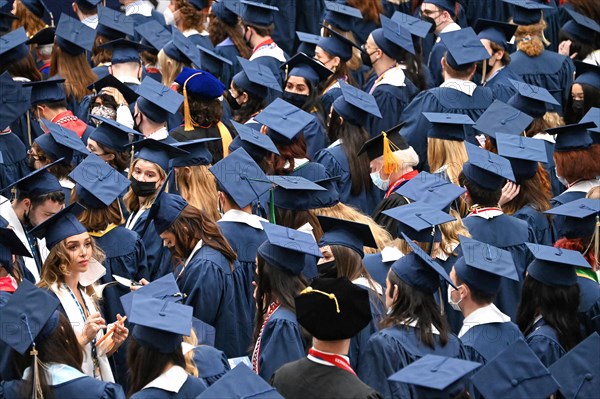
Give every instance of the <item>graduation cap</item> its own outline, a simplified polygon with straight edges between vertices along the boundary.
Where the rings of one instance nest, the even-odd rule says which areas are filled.
[[[592,44],[595,36],[600,33],[600,24],[592,19],[585,16],[568,7],[564,7],[564,10],[570,15],[572,19],[563,25],[562,29],[571,35],[571,36],[580,41],[587,44]]]
[[[585,63],[586,62],[575,61],[576,71],[574,83],[585,84],[593,87],[596,89],[600,90],[600,67],[596,65]]]
[[[9,33],[12,29],[12,22],[19,18],[11,13],[12,4],[9,5],[8,0],[0,0],[0,33]]]
[[[187,65],[194,65],[197,67],[201,67],[201,62],[200,53],[192,41],[181,33],[177,28],[173,27],[172,30],[172,38],[162,49],[169,58]]]
[[[525,243],[535,259],[530,263],[527,269],[528,275],[537,281],[553,287],[560,287],[571,286],[577,284],[577,279],[576,268],[591,269],[591,267],[580,251],[570,250],[537,244]]]
[[[194,6],[197,10],[202,10],[208,7],[209,5],[209,0],[188,0],[190,4]]]
[[[170,162],[171,160],[178,157],[189,154],[188,152],[158,140],[150,139],[143,139],[127,145],[132,146],[136,149],[135,159],[142,159],[156,164],[162,168],[165,172],[169,172]]]
[[[468,115],[449,113],[442,113],[422,112],[423,116],[432,124],[431,128],[427,131],[427,137],[445,140],[460,141],[464,141],[466,136],[465,137],[464,125],[474,125],[475,123]]]
[[[557,206],[546,211],[544,213],[548,214],[566,216],[561,226],[561,230],[564,236],[570,239],[579,238],[585,238],[593,236],[596,230],[596,219],[600,212],[600,203],[599,199],[581,198],[576,200]]]
[[[219,398],[242,399],[246,398],[263,399],[284,399],[279,393],[261,377],[255,373],[241,362],[236,367],[225,374],[198,396],[196,399],[210,399]]]
[[[591,137],[594,144],[600,144],[600,108],[596,107],[591,107],[585,115],[581,119],[579,122],[581,124],[589,122],[595,123],[597,127],[595,128],[589,128],[587,132],[590,132]]]
[[[234,200],[238,207],[242,209],[250,204],[254,201],[258,201],[261,196],[272,188],[273,184],[245,150],[242,148],[238,148],[213,166],[208,169],[215,177],[217,181],[219,189],[224,191]]]
[[[57,177],[50,173],[47,169],[64,160],[61,158],[39,169],[35,170],[18,180],[13,182],[9,185],[1,190],[0,191],[4,191],[14,187],[18,190],[18,192],[30,198],[36,197],[50,193],[63,190]]]
[[[94,82],[88,86],[87,85],[87,89],[92,91],[96,94],[100,94],[101,91],[105,88],[111,87],[117,89],[123,96],[128,104],[136,103],[135,102],[139,96],[136,92],[113,75],[109,74]]]
[[[585,149],[592,145],[593,142],[587,129],[595,128],[596,124],[593,122],[585,122],[587,123],[582,123],[567,125],[549,129],[546,129],[546,132],[551,135],[555,135],[555,141],[554,152],[561,152]]]
[[[463,173],[469,180],[475,183],[482,188],[489,190],[495,190],[501,187],[505,182],[505,180],[515,181],[515,179],[510,162],[505,158],[469,143],[465,143],[469,160],[463,166]]]
[[[138,132],[114,120],[100,116],[94,116],[93,118],[101,122],[95,130],[90,134],[89,138],[105,146],[118,152],[124,151],[126,146],[130,143],[130,137],[138,138],[142,138],[142,135]]]
[[[390,19],[409,31],[412,35],[421,38],[425,38],[431,31],[434,25],[430,22],[425,21],[411,15],[406,14],[396,10]]]
[[[10,274],[13,269],[12,255],[32,257],[31,253],[29,251],[24,245],[13,229],[5,227],[0,227],[0,265]]]
[[[167,354],[175,352],[181,345],[184,336],[189,336],[191,332],[193,309],[191,306],[184,305],[151,297],[144,295],[134,294],[132,301],[132,305],[129,317],[129,321],[134,324],[132,332],[132,335],[141,346],[153,349],[163,354]]]
[[[521,135],[535,119],[523,111],[513,107],[498,100],[494,101],[477,120],[473,128],[495,139],[496,133],[501,133],[517,135]]]
[[[430,3],[435,5],[443,10],[447,11],[451,16],[455,16],[455,5],[456,1],[454,0],[427,0],[427,3]]]
[[[111,60],[111,64],[115,64],[133,62],[140,63],[140,53],[152,49],[152,47],[123,38],[119,38],[100,45],[98,48],[110,50],[112,51]]]
[[[188,152],[189,154],[178,157],[173,159],[171,165],[173,167],[197,166],[200,165],[208,165],[212,164],[213,159],[210,151],[207,146],[207,143],[220,140],[220,137],[209,137],[189,141],[174,143],[173,146]]]
[[[141,25],[135,27],[135,31],[141,36],[141,43],[151,46],[154,50],[148,50],[156,54],[172,39],[172,34],[164,26],[154,19],[150,19],[149,21]]]
[[[325,80],[334,73],[319,61],[314,59],[303,53],[299,52],[287,62],[280,67],[286,71],[287,71],[286,76],[296,76],[304,78],[311,84],[316,87],[320,82]]]
[[[223,63],[230,66],[234,65],[232,61],[218,54],[214,51],[206,47],[200,45],[196,45],[196,46],[200,52],[201,60],[201,68],[215,76],[221,76],[223,69]]]
[[[134,29],[134,21],[126,16],[125,14],[111,8],[103,6],[98,6],[98,24],[96,30],[98,35],[100,35],[110,40],[114,40],[128,36],[133,37],[135,32]]]
[[[495,43],[501,46],[506,50],[508,49],[508,43],[514,35],[518,26],[514,24],[510,24],[502,22],[480,18],[475,23],[474,29],[479,39],[485,39]]]
[[[383,211],[384,214],[398,221],[398,231],[395,235],[405,234],[413,240],[424,243],[441,242],[442,235],[441,231],[435,227],[455,220],[454,217],[425,203],[417,202],[412,203],[388,209]]]
[[[541,117],[547,112],[547,104],[555,105],[559,105],[558,101],[544,88],[536,86],[530,84],[509,79],[510,83],[517,89],[517,93],[508,100],[508,104],[534,117]]]
[[[363,15],[359,9],[334,1],[325,1],[325,5],[326,11],[324,17],[324,21],[335,28],[345,32],[349,32],[353,31],[354,25],[357,21],[363,19]]]
[[[535,353],[523,339],[519,339],[506,348],[471,377],[471,382],[484,397],[491,398],[525,398],[532,397],[547,398],[559,389],[559,385]]]
[[[347,62],[352,58],[353,52],[353,47],[359,48],[359,46],[351,40],[334,30],[326,26],[321,24],[324,29],[329,32],[330,36],[325,37],[321,37],[317,43],[317,46],[333,56],[339,57],[342,61]]]
[[[322,185],[299,176],[268,176],[266,177],[278,186],[274,190],[274,205],[279,208],[298,211],[301,211],[329,206],[330,198],[330,194],[327,189]]]
[[[238,60],[242,68],[242,71],[238,72],[232,79],[236,86],[240,87],[244,91],[261,98],[266,98],[269,94],[269,90],[273,90],[278,92],[282,92],[279,82],[269,67],[258,62],[247,60],[241,57],[237,57]]]
[[[181,293],[173,273],[169,273],[164,276],[151,282],[150,284],[142,286],[135,291],[130,292],[120,297],[121,304],[127,316],[131,314],[132,304],[134,295],[142,295],[157,299],[174,302],[180,302],[186,295]]]
[[[83,53],[86,51],[91,52],[95,41],[96,31],[78,20],[62,13],[55,33],[57,45],[64,51],[75,56]]]
[[[300,43],[297,49],[298,53],[304,53],[311,57],[314,57],[315,49],[318,43],[321,38],[321,36],[309,33],[297,31],[296,30],[296,34]]]
[[[480,363],[449,357],[428,354],[388,377],[388,381],[404,383],[412,385],[418,397],[432,399],[444,399],[457,397],[468,388],[468,383],[467,378],[475,370],[481,366]]]
[[[544,141],[526,137],[500,133],[496,135],[498,154],[508,159],[510,163],[518,183],[524,180],[533,178],[537,172],[538,168],[538,162],[548,163],[548,156]]]
[[[56,27],[47,27],[39,31],[28,40],[27,44],[35,44],[39,46],[52,45],[55,39],[55,35]]]
[[[372,31],[371,34],[376,44],[385,54],[394,59],[400,57],[404,50],[414,55],[415,55],[415,50],[412,37],[410,31],[404,28],[399,24],[395,22],[391,19],[381,14],[380,18],[382,27]]]
[[[286,271],[294,275],[300,275],[305,266],[306,260],[306,254],[318,259],[322,257],[320,250],[314,238],[311,234],[292,229],[285,227],[263,222],[264,230],[267,236],[267,240],[258,247],[258,255],[270,265]]]
[[[88,7],[95,7],[103,0],[75,0],[75,1],[78,5],[82,5],[81,4]]]
[[[382,169],[385,173],[390,174],[398,170],[400,166],[393,152],[411,148],[400,134],[400,130],[404,123],[401,123],[384,132],[379,135],[365,142],[357,154],[360,155],[365,152],[371,161],[383,156],[383,164]]]
[[[285,143],[289,143],[315,118],[310,114],[278,97],[257,115],[253,119],[269,128],[267,134],[274,142]]]
[[[0,75],[0,103],[2,110],[0,113],[0,131],[2,131],[30,109],[30,103],[31,89],[26,88],[19,82],[13,80],[9,72],[6,71]]]
[[[600,377],[599,373],[600,367],[600,336],[596,331],[570,350],[548,368],[552,375],[560,385],[560,391],[566,399],[589,398],[596,396],[600,389]]]
[[[333,103],[333,107],[337,114],[341,116],[344,120],[349,122],[358,126],[366,126],[368,121],[371,116],[381,118],[382,116],[374,96],[346,83],[341,82],[340,85],[342,95],[337,98]]]
[[[443,43],[448,49],[445,58],[449,66],[456,70],[461,71],[472,67],[474,63],[488,59],[490,55],[477,36],[471,26],[460,30],[440,34],[440,38]]]
[[[237,140],[240,144],[236,149],[240,147],[244,148],[253,159],[257,163],[266,156],[267,152],[271,152],[275,154],[279,155],[279,151],[269,136],[255,129],[248,124],[241,124],[231,119],[232,126],[239,135],[233,140],[232,144]]]
[[[187,67],[183,67],[181,71],[174,80],[182,88],[184,100],[184,131],[192,131],[194,128],[189,106],[189,97],[190,93],[194,96],[204,99],[215,99],[221,96],[225,90],[225,86],[215,77],[211,74],[207,72]]]
[[[31,93],[30,102],[32,106],[40,104],[62,101],[66,101],[66,93],[64,87],[65,80],[59,76],[55,76],[48,79],[39,81],[35,81],[23,83],[23,87],[31,87]]]
[[[239,0],[215,0],[211,6],[211,13],[216,16],[221,20],[228,25],[232,26],[236,26],[238,23],[238,18],[241,12],[241,8]]]
[[[23,27],[17,29],[4,35],[0,36],[0,65],[7,66],[24,58],[29,54],[29,48],[26,44],[28,41],[28,37]]]
[[[240,0],[241,5],[240,14],[243,23],[260,26],[267,26],[272,24],[274,20],[273,12],[278,12],[280,8],[263,3],[245,0]]]
[[[363,259],[364,255],[363,247],[377,248],[377,244],[371,230],[369,225],[348,220],[322,216],[317,216],[324,233],[319,243],[319,246],[332,245],[344,246],[353,250],[359,254]]]
[[[163,85],[155,80],[150,76],[146,76],[136,90],[136,92],[139,96],[137,103],[138,109],[146,116],[155,122],[159,123],[166,122],[170,115],[175,114],[184,101],[184,97],[180,94],[166,86]]]
[[[149,217],[151,216],[156,230],[159,235],[168,229],[179,216],[184,209],[188,204],[186,200],[179,195],[163,192],[157,196],[152,206],[152,213]]]
[[[543,10],[547,10],[552,9],[552,7],[544,4],[540,1],[530,0],[502,0],[505,2],[514,5],[514,9],[513,22],[518,25],[530,25],[537,24],[541,19],[543,14]]]
[[[95,154],[90,154],[68,175],[76,184],[75,188],[78,202],[88,208],[97,209],[103,209],[109,206],[128,188],[131,183],[126,177]]]
[[[372,319],[368,291],[353,283],[346,277],[339,278],[322,278],[313,280],[309,287],[305,288],[300,294],[294,298],[298,323],[303,327],[314,337],[322,341],[334,341],[350,339],[360,332]]]
[[[54,25],[53,17],[52,13],[46,4],[44,0],[21,0],[21,3],[31,12],[40,19],[43,19],[46,11],[51,19],[51,24],[49,25]]]
[[[81,140],[75,132],[71,130],[42,118],[42,121],[49,131],[49,133],[37,137],[34,142],[38,144],[40,148],[54,160],[61,158],[64,158],[65,163],[70,164],[75,152],[85,155],[89,154],[89,152]]]
[[[429,205],[434,208],[448,212],[450,205],[467,190],[454,184],[448,180],[442,177],[438,174],[431,174],[427,172],[420,172],[418,175],[408,181],[397,189],[396,193],[413,201],[417,201]]]
[[[77,217],[85,208],[77,202],[74,202],[28,232],[38,238],[45,238],[46,242],[46,247],[50,250],[58,243],[67,238],[87,232],[87,230],[79,221]]]

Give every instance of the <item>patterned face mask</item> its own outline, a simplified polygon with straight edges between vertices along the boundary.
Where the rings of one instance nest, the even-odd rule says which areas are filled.
[[[94,105],[91,110],[90,113],[91,116],[101,116],[106,118],[115,120],[116,118],[116,110],[113,109],[104,105]],[[98,126],[98,122],[94,122],[97,124]],[[96,120],[91,119],[94,121]]]

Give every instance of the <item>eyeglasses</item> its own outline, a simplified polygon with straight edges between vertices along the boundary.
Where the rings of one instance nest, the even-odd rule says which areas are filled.
[[[421,13],[426,16],[430,16],[437,13],[441,13],[443,11],[441,10],[422,10]]]

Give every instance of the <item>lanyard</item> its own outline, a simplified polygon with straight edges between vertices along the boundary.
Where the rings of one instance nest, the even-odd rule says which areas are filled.
[[[340,368],[349,372],[355,375],[357,375],[351,367],[348,360],[341,355],[325,353],[318,350],[314,348],[310,348],[308,353],[310,357],[311,356],[328,363],[336,367]]]
[[[260,351],[262,334],[267,323],[271,316],[280,306],[278,302],[272,302],[269,307],[260,330],[258,338],[255,345],[251,361],[252,365],[252,370],[258,374],[260,370],[259,360],[260,356]]]

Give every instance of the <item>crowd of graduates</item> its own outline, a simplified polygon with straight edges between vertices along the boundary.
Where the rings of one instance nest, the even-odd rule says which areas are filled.
[[[568,398],[596,398],[600,392],[600,10],[596,1],[572,0],[149,0],[0,0],[0,398]]]

